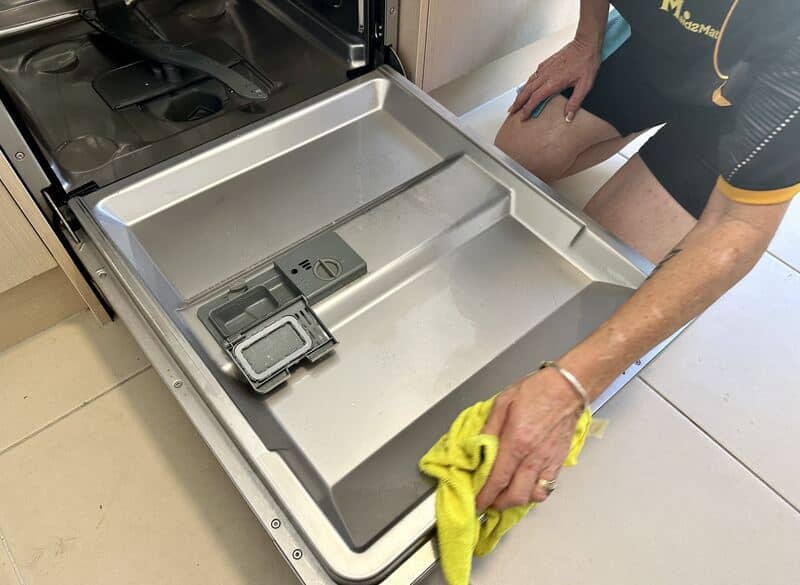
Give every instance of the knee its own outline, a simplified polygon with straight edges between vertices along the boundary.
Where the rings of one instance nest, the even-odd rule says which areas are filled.
[[[507,120],[501,127],[495,137],[493,144],[506,154],[515,160],[521,162],[520,160],[525,153],[519,151],[519,140],[515,133],[510,127]]]
[[[562,144],[550,139],[548,132],[536,133],[523,126],[511,116],[506,121],[500,129],[495,138],[494,143],[499,149],[542,180],[548,183],[559,179],[569,167],[571,163],[567,161]]]
[[[595,194],[586,204],[583,209],[584,213],[602,225],[603,223],[603,219],[602,214],[604,209],[607,208],[607,197],[604,196],[601,188],[601,192]]]

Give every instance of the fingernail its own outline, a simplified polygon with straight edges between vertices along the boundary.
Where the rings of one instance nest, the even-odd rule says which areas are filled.
[[[573,112],[568,112],[565,118],[566,123],[570,123],[574,120],[575,116],[575,113]]]

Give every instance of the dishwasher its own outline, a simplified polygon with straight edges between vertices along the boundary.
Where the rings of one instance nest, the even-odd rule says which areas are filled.
[[[398,0],[125,0],[0,0],[0,142],[12,165],[106,302],[128,326],[175,397],[303,584],[415,584],[436,565],[433,483],[417,470],[417,462],[463,408],[491,395],[578,342],[611,315],[645,279],[650,266],[501,152],[475,138],[455,117],[403,77],[396,52]],[[596,409],[644,366],[647,356],[619,378],[594,405]]]

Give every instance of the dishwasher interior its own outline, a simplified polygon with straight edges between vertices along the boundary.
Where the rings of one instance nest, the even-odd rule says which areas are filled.
[[[179,398],[196,425],[254,511],[292,563],[313,559],[313,569],[293,565],[304,583],[413,583],[435,561],[433,484],[418,471],[417,462],[461,410],[502,390],[546,359],[556,358],[609,317],[644,280],[647,265],[498,151],[474,139],[453,116],[371,53],[377,19],[390,12],[383,2],[344,3],[350,12],[333,12],[335,3],[198,0],[153,8],[131,29],[127,9],[77,5],[67,17],[53,12],[45,25],[24,24],[0,37],[0,75],[15,126],[34,152],[50,185],[45,191],[88,272],[113,278],[94,280],[116,310],[162,354],[164,380],[181,378]],[[50,0],[10,5],[1,15],[60,4]],[[173,62],[153,67],[153,47],[174,52]],[[286,550],[280,528],[291,528],[301,545]],[[270,95],[244,97],[254,86]],[[41,192],[30,177],[26,182],[33,195]]]

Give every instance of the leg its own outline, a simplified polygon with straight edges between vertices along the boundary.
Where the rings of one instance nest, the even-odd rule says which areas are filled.
[[[618,138],[602,142],[595,145],[582,152],[573,164],[561,178],[568,177],[603,162],[622,150],[625,146],[638,137],[645,131],[640,131]]]
[[[562,95],[555,96],[537,119],[523,120],[521,114],[510,115],[498,133],[495,144],[502,150],[547,183],[571,175],[609,158],[644,130],[663,123],[671,105],[653,92],[650,86],[642,81],[643,77],[639,72],[650,64],[641,62],[640,53],[632,43],[627,42],[602,63],[593,86],[572,123],[567,123],[563,117],[567,99]]]
[[[668,122],[593,198],[586,206],[585,211],[607,229],[653,262],[658,262],[692,229],[705,208],[718,176],[719,132],[737,112],[722,108],[696,107],[674,109]]]
[[[696,221],[666,190],[642,161],[640,156],[636,155],[624,166],[594,195],[585,208],[586,213],[621,240],[656,264],[692,229]]]
[[[526,120],[518,113],[507,117],[495,140],[498,147],[544,181],[551,182],[597,163],[614,154],[636,135],[622,138],[618,131],[609,123],[585,110],[580,110],[572,123],[567,123],[562,115],[566,101],[564,96],[555,96],[538,118]]]

